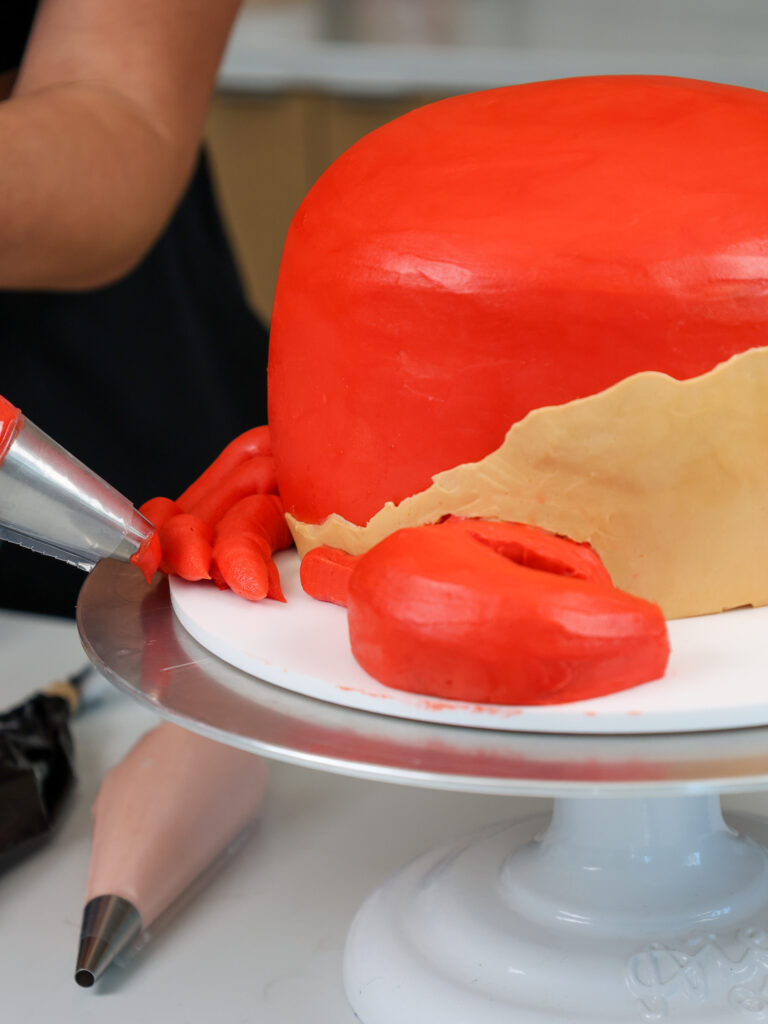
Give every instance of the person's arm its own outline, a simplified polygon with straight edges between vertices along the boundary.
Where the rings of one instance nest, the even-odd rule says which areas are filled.
[[[233,0],[42,0],[14,90],[10,98],[0,104],[0,288],[82,289],[103,285],[127,272],[148,249],[173,211],[192,169],[218,64],[239,3]]]

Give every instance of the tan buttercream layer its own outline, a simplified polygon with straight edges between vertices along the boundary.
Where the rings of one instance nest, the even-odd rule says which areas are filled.
[[[362,528],[334,514],[318,526],[287,517],[300,554],[323,543],[359,555],[399,528],[434,522],[447,513],[528,523],[594,546],[618,587],[659,603],[668,619],[768,603],[768,346],[735,356],[704,375],[681,382],[657,371],[637,374],[596,395],[559,406],[538,409],[510,428],[501,447],[477,463],[463,464],[436,475],[431,486],[396,505],[388,503]]]

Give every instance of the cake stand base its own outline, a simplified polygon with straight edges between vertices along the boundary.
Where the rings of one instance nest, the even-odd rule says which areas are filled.
[[[716,795],[643,799],[559,799],[551,821],[535,818],[487,829],[417,859],[366,900],[352,925],[345,953],[345,988],[353,1008],[364,1024],[611,1024],[674,1020],[704,1022],[768,1021],[768,831],[768,821],[743,817],[724,822]]]

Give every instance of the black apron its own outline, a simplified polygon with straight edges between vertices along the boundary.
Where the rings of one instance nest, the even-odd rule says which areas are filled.
[[[202,156],[192,181],[172,221],[150,253],[134,271],[114,285],[86,293],[0,292],[0,339],[2,346],[0,392],[33,422],[137,504],[156,494],[176,497],[235,435],[266,420],[267,331],[248,308],[217,211],[205,160]],[[63,615],[73,615],[82,572],[4,543],[0,549],[0,606]]]
[[[0,7],[0,73],[17,69],[20,64],[36,12],[38,0],[2,0]]]

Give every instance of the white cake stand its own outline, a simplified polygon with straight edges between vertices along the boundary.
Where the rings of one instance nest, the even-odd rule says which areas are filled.
[[[768,727],[647,735],[534,734],[408,720],[318,701],[268,684],[222,662],[193,640],[174,618],[165,581],[148,588],[133,567],[104,562],[87,579],[77,610],[81,635],[89,657],[118,687],[171,720],[215,739],[276,758],[336,772],[427,787],[555,797],[554,817],[494,826],[412,862],[367,899],[351,927],[345,957],[345,983],[350,1002],[364,1024],[610,1024],[671,1020],[704,1022],[768,1021],[768,822],[754,818],[723,822],[718,793],[766,788],[768,784]]]

